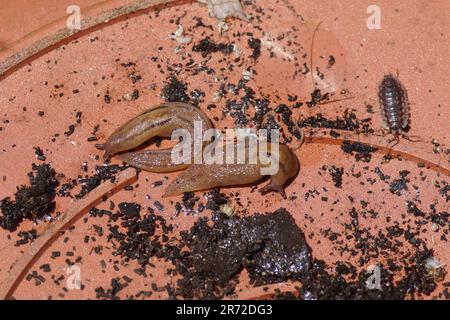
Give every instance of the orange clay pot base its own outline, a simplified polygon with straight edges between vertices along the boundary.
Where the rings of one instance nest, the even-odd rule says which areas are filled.
[[[54,222],[24,220],[13,233],[0,228],[0,271],[3,289],[12,266],[34,245],[28,243],[18,246],[19,232],[34,229],[44,242],[45,230],[58,222],[57,213],[82,212],[83,216],[36,257],[21,281],[12,280],[15,290],[6,290],[14,299],[80,299],[113,298],[164,299],[174,295],[180,298],[201,298],[213,296],[229,299],[266,299],[292,292],[295,297],[310,298],[331,279],[344,278],[349,288],[369,266],[381,265],[385,268],[393,261],[402,269],[392,273],[396,282],[414,273],[425,287],[412,295],[419,299],[443,298],[448,294],[446,269],[450,261],[448,246],[448,129],[449,109],[444,106],[449,97],[445,77],[450,67],[436,61],[445,61],[447,30],[439,29],[446,19],[440,4],[429,4],[419,20],[410,21],[417,13],[410,4],[385,5],[382,31],[366,30],[364,8],[350,10],[344,5],[329,6],[326,1],[308,3],[259,1],[243,7],[250,21],[228,20],[229,30],[219,35],[215,19],[208,16],[206,7],[198,3],[182,2],[154,9],[144,6],[120,12],[109,22],[98,27],[101,18],[83,26],[84,31],[62,42],[48,43],[14,61],[2,54],[0,92],[2,152],[0,173],[2,197],[14,197],[16,186],[29,185],[30,164],[48,163],[55,170],[60,185],[95,174],[95,166],[102,165],[102,152],[94,148],[126,120],[167,99],[185,100],[198,105],[219,129],[277,124],[283,129],[282,141],[295,150],[301,165],[300,174],[286,187],[287,201],[273,193],[261,195],[251,186],[222,188],[228,205],[220,206],[222,198],[215,192],[198,192],[184,197],[162,198],[163,190],[178,173],[162,174],[140,172],[137,181],[97,205],[97,210],[85,213],[99,190],[94,189],[79,199],[84,210],[74,209],[71,197],[55,196]],[[309,273],[309,280],[284,274],[282,279],[267,278],[245,260],[229,283],[234,290],[218,285],[209,293],[198,289],[202,279],[192,268],[193,260],[175,252],[183,231],[187,231],[203,217],[211,219],[214,211],[231,212],[244,225],[257,214],[273,212],[284,207],[306,239],[312,258],[325,261],[327,276]],[[383,75],[397,71],[411,102],[411,135],[420,137],[422,143],[403,140],[391,150],[388,144],[389,136],[382,136],[377,94],[378,85]],[[116,214],[126,203],[141,206],[139,214],[155,230],[140,229],[141,234],[149,236],[132,243],[138,248],[126,250],[133,233],[121,240],[113,235],[115,227],[125,235],[128,219]],[[408,259],[423,265],[430,256],[444,266],[438,270],[411,269]],[[192,43],[181,44],[169,37],[177,28],[181,24]],[[118,2],[111,1],[89,12],[95,17],[118,8]],[[141,250],[153,250],[145,271],[131,253],[142,254]],[[80,268],[81,289],[71,288],[72,264]],[[306,142],[297,149],[297,119],[306,135]],[[7,49],[21,52],[35,42],[26,39]],[[186,273],[169,270],[191,268],[197,285],[187,283]],[[50,26],[39,31],[42,37],[55,35],[60,27]],[[426,45],[432,48],[425,60],[415,55]],[[211,239],[208,229],[216,222],[210,221],[202,228],[207,244]],[[46,161],[37,160],[34,146],[42,149]],[[83,180],[67,192],[74,196],[79,193]],[[310,94],[317,88],[325,99],[314,100]],[[395,298],[413,298],[401,292],[398,284]],[[338,298],[341,292],[330,292],[330,296],[316,296],[320,298]],[[261,114],[265,101],[273,111]],[[237,45],[241,54],[232,51],[230,43]],[[405,39],[412,36],[416,39],[405,46]],[[421,30],[424,25],[431,29],[426,35]],[[356,297],[370,298],[374,292]],[[115,157],[111,164],[122,165]],[[185,245],[180,252],[190,251]]]

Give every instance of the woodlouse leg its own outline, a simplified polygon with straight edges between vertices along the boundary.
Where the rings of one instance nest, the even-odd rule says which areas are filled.
[[[391,146],[389,148],[389,155],[390,153],[394,147],[398,145],[400,141],[399,135],[398,134],[394,134],[394,138],[389,140],[386,146],[387,149],[388,147],[391,143],[395,141],[395,143]]]
[[[419,136],[414,135],[412,136],[407,134],[405,131],[402,130],[399,132],[403,138],[409,141],[414,143],[419,142],[424,142],[424,140]]]

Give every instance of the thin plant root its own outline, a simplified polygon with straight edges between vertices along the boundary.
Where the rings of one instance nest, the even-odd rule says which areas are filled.
[[[398,155],[401,156],[407,160],[425,164],[428,168],[432,170],[450,177],[450,165],[447,159],[443,159],[443,157],[429,152],[429,157],[425,158],[414,154],[403,144],[396,145],[395,148],[383,145],[383,137],[373,134],[368,134],[358,133],[342,130],[332,129],[339,134],[339,137],[334,137],[330,135],[328,129],[312,129],[308,131],[305,141],[310,143],[335,144],[342,144],[343,141],[349,141],[355,143],[361,143],[372,146],[377,148],[377,151],[387,155],[388,154],[394,156]]]
[[[61,231],[68,228],[77,220],[97,204],[102,201],[103,197],[108,195],[112,195],[137,179],[137,171],[133,168],[128,168],[118,174],[114,182],[108,181],[102,184],[93,190],[84,198],[80,200],[74,201],[70,208],[60,216],[58,220],[54,222],[36,239],[19,259],[13,264],[0,284],[0,299],[4,300],[9,299],[25,275],[35,262],[50,245],[53,241],[57,239]]]

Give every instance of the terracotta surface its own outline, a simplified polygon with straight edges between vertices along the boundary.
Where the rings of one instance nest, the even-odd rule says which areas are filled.
[[[448,203],[433,184],[448,180],[449,158],[445,152],[434,154],[432,140],[438,140],[443,151],[449,146],[450,93],[448,89],[450,69],[448,46],[450,34],[449,3],[445,1],[378,1],[382,14],[382,30],[368,30],[366,25],[368,1],[348,2],[310,1],[291,1],[289,8],[284,1],[258,1],[256,6],[244,5],[247,14],[258,16],[258,7],[266,12],[258,22],[249,23],[233,19],[228,21],[230,30],[219,36],[214,18],[208,16],[206,7],[196,3],[185,2],[155,11],[150,8],[89,31],[28,61],[0,78],[1,149],[0,154],[0,198],[13,195],[18,185],[28,183],[26,174],[37,161],[33,147],[38,146],[44,150],[49,164],[70,179],[84,174],[81,165],[87,163],[90,174],[101,161],[94,158],[102,155],[88,139],[95,125],[100,124],[99,140],[104,140],[121,122],[162,101],[161,90],[170,74],[166,66],[173,67],[179,79],[187,83],[189,92],[198,88],[206,93],[199,106],[211,119],[222,116],[223,101],[217,103],[218,109],[206,109],[222,82],[237,83],[246,67],[251,67],[255,72],[248,84],[260,96],[270,97],[271,107],[288,102],[288,95],[298,95],[301,101],[309,100],[313,86],[309,75],[293,77],[294,63],[309,64],[309,57],[313,33],[318,23],[323,21],[316,35],[313,55],[316,65],[323,64],[322,54],[336,54],[337,67],[325,75],[328,83],[319,83],[322,89],[338,93],[344,88],[352,99],[294,110],[294,118],[310,116],[319,113],[331,118],[342,115],[345,109],[354,109],[359,119],[371,116],[373,128],[381,128],[377,95],[378,85],[384,74],[399,72],[399,77],[408,90],[411,107],[411,135],[419,135],[424,142],[413,143],[403,139],[395,150],[404,153],[406,159],[382,164],[383,152],[374,153],[370,163],[355,162],[354,157],[343,153],[338,142],[329,137],[321,142],[318,134],[296,151],[301,164],[300,174],[286,189],[287,195],[298,197],[284,201],[278,194],[261,195],[250,187],[222,189],[228,195],[239,192],[243,209],[231,198],[242,215],[273,211],[281,207],[287,208],[306,235],[314,256],[329,263],[353,258],[340,255],[321,231],[328,228],[342,232],[342,223],[349,219],[347,212],[354,206],[361,210],[361,200],[369,202],[368,208],[380,212],[377,218],[360,220],[362,224],[379,231],[386,226],[388,217],[396,221],[404,221],[407,200],[420,199],[420,208],[426,212],[433,203],[438,211],[448,210]],[[22,281],[13,296],[18,299],[94,299],[97,286],[110,287],[111,277],[127,275],[135,280],[119,295],[124,298],[141,290],[150,290],[150,282],[134,275],[135,263],[122,264],[104,237],[97,237],[97,243],[84,245],[84,235],[96,235],[93,224],[107,228],[106,219],[90,217],[85,223],[82,219],[46,251],[31,270],[38,270],[43,263],[51,263],[52,274],[66,275],[66,258],[73,260],[79,255],[83,290],[63,290],[64,284],[58,285],[46,273],[47,281],[37,288],[32,281]],[[67,1],[42,1],[15,1],[0,12],[0,62],[36,40],[61,28]],[[154,201],[158,200],[166,209],[159,213],[179,231],[188,229],[198,217],[211,215],[209,210],[194,215],[174,214],[173,205],[179,198],[161,199],[164,188],[178,173],[163,175],[141,171],[135,190],[119,192],[110,199],[116,203],[131,201],[155,208]],[[205,61],[199,53],[192,52],[190,44],[176,51],[177,42],[169,38],[177,29],[179,22],[196,43],[208,35],[220,42],[233,41],[239,45],[243,62],[237,63],[234,70],[219,70],[224,54],[213,53],[207,64],[217,70],[217,74],[177,72],[177,64],[187,65],[190,55],[197,62]],[[0,229],[0,278],[27,246],[16,247],[17,235]],[[410,183],[419,187],[417,193],[412,187],[398,196],[390,193],[388,185],[381,181],[371,185],[370,180],[379,178],[374,170],[378,165],[386,175],[397,178],[399,170],[409,170]],[[444,265],[450,265],[450,245],[427,225],[422,237],[435,252],[435,257]],[[263,42],[262,54],[257,63],[252,62],[246,36],[236,37],[237,32],[251,32],[260,39],[276,39]],[[165,273],[170,263],[155,259],[151,281],[162,287],[174,280]],[[248,282],[248,276],[242,272],[236,298],[255,298],[267,293],[261,288],[253,288]],[[343,187],[336,188],[327,171],[321,168],[334,166],[344,168]],[[387,138],[353,135],[353,139],[385,146]],[[123,5],[126,1],[102,1],[99,11]],[[71,200],[57,197],[56,211],[65,211]],[[213,124],[220,129],[234,126],[233,120],[228,117]],[[78,4],[90,13],[99,1],[83,0]],[[123,101],[122,96],[139,89],[139,98],[134,101]],[[291,290],[296,284],[272,284],[269,289]],[[204,23],[215,28],[194,28],[196,22],[192,17],[201,17]],[[134,84],[130,80],[129,75],[134,69],[143,79]],[[64,134],[70,124],[75,124],[75,132],[67,138]],[[167,298],[167,292],[153,292],[152,299]],[[101,255],[91,252],[94,245],[105,246]],[[21,225],[20,230],[29,230],[34,226],[28,220]],[[424,160],[435,168],[420,168],[417,163]],[[151,188],[152,181],[164,180],[164,186]],[[50,259],[51,251],[61,251],[61,258]],[[76,123],[76,112],[82,112],[82,124]],[[317,195],[306,198],[304,194],[317,189]],[[375,114],[367,113],[367,104],[374,106]],[[137,65],[128,69],[120,64],[133,62]],[[112,102],[106,105],[104,97],[108,92]],[[65,257],[66,251],[75,251],[75,257]],[[279,41],[276,36],[286,31],[287,36]],[[113,269],[113,261],[119,261],[119,271]],[[301,46],[288,46],[289,41],[299,42]],[[106,270],[100,267],[101,259],[107,262]],[[269,49],[275,52],[275,59],[270,58]],[[42,118],[37,115],[40,110],[46,112]],[[41,222],[36,227],[39,231],[45,223]],[[108,208],[108,202],[98,208]]]

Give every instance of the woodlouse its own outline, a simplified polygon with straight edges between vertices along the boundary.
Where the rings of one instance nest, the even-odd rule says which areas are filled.
[[[396,77],[391,74],[385,75],[379,87],[378,95],[381,107],[381,114],[384,128],[388,130],[394,137],[396,144],[399,142],[399,135],[409,140],[411,140],[407,134],[406,131],[410,123],[410,112],[408,99],[406,90],[397,77]]]

